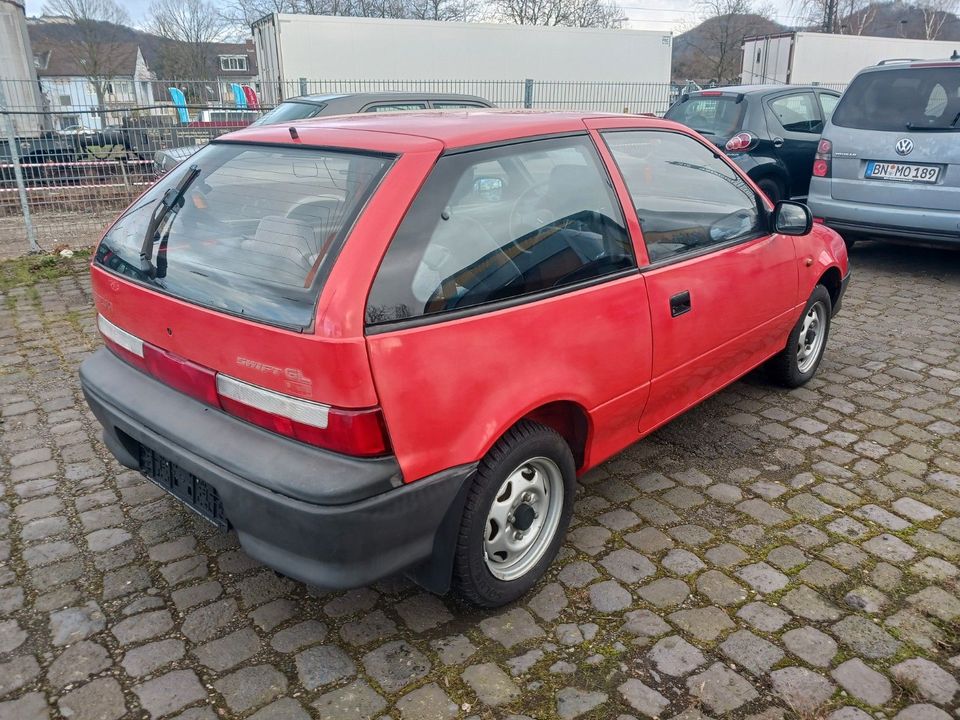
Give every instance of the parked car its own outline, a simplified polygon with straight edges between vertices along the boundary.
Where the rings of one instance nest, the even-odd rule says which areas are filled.
[[[357,113],[439,109],[492,108],[491,103],[477,96],[446,93],[417,93],[379,92],[332,95],[310,95],[292,98],[281,103],[248,124],[257,126],[298,121],[314,117]],[[193,145],[163,149],[156,152],[154,159],[155,170],[159,173],[165,173],[198,150],[202,145]]]
[[[451,588],[479,606],[501,606],[529,590],[554,559],[571,517],[577,477],[762,363],[780,384],[795,388],[814,376],[848,280],[844,242],[796,202],[768,203],[733,163],[682,125],[638,116],[483,111],[455,116],[427,113],[344,117],[252,128],[220,137],[148,190],[106,231],[91,266],[93,293],[104,343],[80,368],[83,389],[112,453],[222,529],[235,528],[247,553],[289,576],[323,587],[353,587],[403,570],[436,593]]]
[[[904,239],[957,245],[960,239],[960,54],[943,61],[889,61],[861,71],[853,80],[822,135],[813,169],[809,204],[817,219],[842,233],[849,243],[863,236]]]
[[[813,162],[821,132],[840,98],[840,92],[814,86],[746,85],[688,93],[684,95],[668,110],[665,117],[693,128],[727,153],[765,193],[773,202],[788,198],[802,198],[807,196]]]

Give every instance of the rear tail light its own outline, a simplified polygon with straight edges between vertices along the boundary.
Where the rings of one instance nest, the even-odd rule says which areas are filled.
[[[725,146],[726,151],[731,152],[743,152],[751,149],[757,139],[751,132],[741,132],[728,140]]]
[[[379,407],[357,410],[342,409],[289,396],[246,383],[191,362],[143,341],[98,315],[98,326],[107,346],[122,359],[170,386],[198,400],[265,429],[305,443],[348,455],[370,457],[388,454],[391,449],[382,412]]]
[[[813,176],[823,178],[830,177],[832,156],[832,142],[826,139],[820,139],[814,161],[812,172]]]

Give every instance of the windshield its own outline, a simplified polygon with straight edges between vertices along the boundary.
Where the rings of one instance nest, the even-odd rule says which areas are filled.
[[[740,128],[745,102],[738,102],[735,96],[695,96],[685,101],[676,102],[667,112],[664,118],[678,122],[704,135],[711,136],[728,137],[737,133]]]
[[[257,126],[274,124],[315,117],[325,108],[325,103],[318,104],[296,101],[288,101],[278,105],[253,122],[250,126]]]
[[[960,65],[955,67],[907,68],[866,72],[856,77],[844,94],[833,116],[832,123],[839,126],[860,129],[898,132],[906,130],[936,130],[949,131],[957,128],[960,111]]]
[[[95,262],[178,298],[262,322],[301,329],[311,326],[315,302],[337,252],[358,213],[390,163],[389,158],[329,150],[216,143],[204,147],[191,159],[160,180],[111,227],[98,247]],[[164,204],[172,205],[170,211],[163,213]]]

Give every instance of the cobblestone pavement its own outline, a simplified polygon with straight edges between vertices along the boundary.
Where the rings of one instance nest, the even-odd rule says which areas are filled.
[[[459,717],[504,718],[728,717],[934,720],[960,716],[960,262],[960,255],[933,250],[866,245],[852,253],[856,273],[818,377],[805,388],[783,393],[754,374],[583,478],[574,526],[553,570],[524,601],[497,612],[480,612],[422,592],[402,578],[347,593],[324,594],[275,574],[244,555],[233,536],[219,534],[134,473],[124,471],[108,457],[78,390],[76,366],[97,345],[87,281],[83,274],[9,292],[0,317],[0,482],[0,720],[230,717],[424,720]]]

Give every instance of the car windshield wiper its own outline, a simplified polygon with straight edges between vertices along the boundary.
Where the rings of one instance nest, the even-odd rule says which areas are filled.
[[[919,125],[912,123],[906,123],[906,128],[911,131],[916,132],[943,132],[956,131],[960,130],[960,127],[957,127],[957,122],[960,117],[960,112],[950,125]]]
[[[156,270],[153,263],[153,247],[156,242],[158,231],[165,219],[171,212],[176,214],[182,206],[185,192],[201,172],[197,165],[191,165],[186,173],[177,185],[166,190],[159,204],[152,214],[143,239],[140,251],[140,269],[147,277],[155,278]]]

